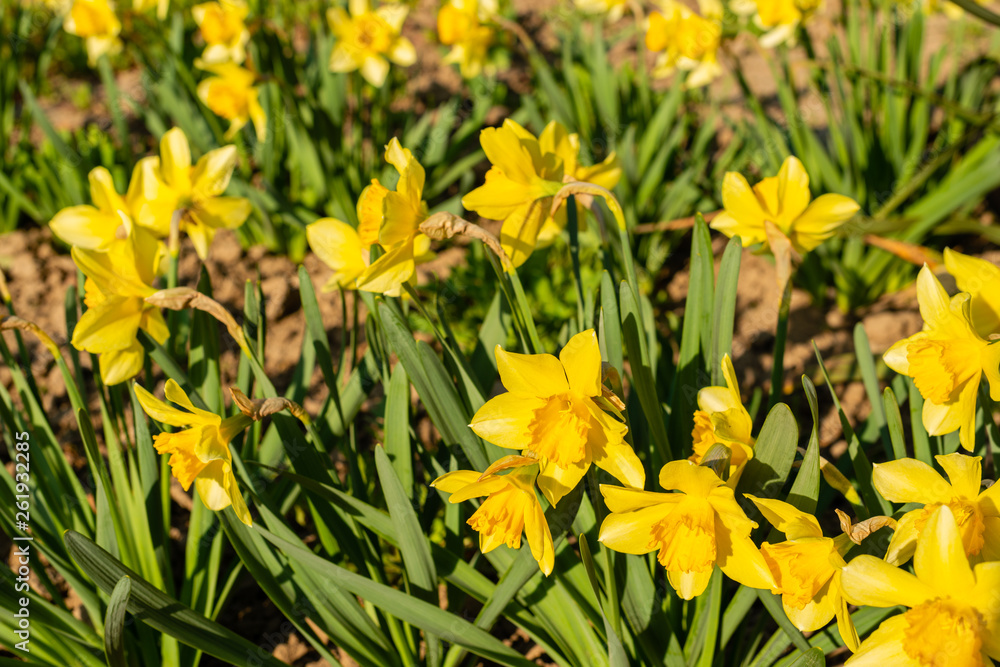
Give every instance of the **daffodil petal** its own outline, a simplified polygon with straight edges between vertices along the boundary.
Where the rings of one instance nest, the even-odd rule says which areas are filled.
[[[822,537],[823,533],[815,516],[801,511],[790,504],[779,500],[759,498],[749,494],[744,496],[753,502],[772,526],[786,535],[787,540],[793,540],[805,537]]]
[[[536,411],[544,406],[547,401],[540,398],[518,395],[508,392],[497,396],[486,402],[476,413],[469,425],[475,433],[485,440],[501,447],[516,449],[523,449],[530,439],[529,425],[535,418]]]
[[[215,460],[205,466],[194,481],[195,487],[202,501],[208,509],[219,511],[224,509],[232,504],[232,499],[229,494],[225,481],[227,462],[220,460]]]
[[[564,369],[571,390],[584,396],[592,397],[601,396],[601,355],[596,333],[593,329],[589,329],[573,336],[562,349],[558,355]]]
[[[415,263],[413,253],[413,244],[405,242],[390,250],[381,256],[367,268],[357,281],[358,288],[365,291],[380,293],[385,293],[398,288],[412,277],[415,271]]]
[[[926,264],[920,271],[916,282],[918,301],[921,316],[927,327],[933,329],[948,322],[951,317],[951,299],[937,278]]]
[[[582,461],[578,464],[566,466],[560,466],[550,461],[543,461],[540,465],[540,469],[536,482],[539,489],[551,505],[556,506],[561,499],[578,485],[587,471],[590,465],[588,461]]]
[[[782,226],[787,227],[805,211],[810,202],[809,177],[800,161],[795,156],[789,156],[784,160],[778,173],[778,198],[781,208],[778,223]]]
[[[898,520],[884,558],[887,563],[898,567],[910,560],[914,553],[919,533],[917,529],[917,519],[922,514],[922,510],[914,510],[905,514]]]
[[[722,480],[710,469],[706,467],[701,467],[688,460],[679,460],[668,463],[662,467],[659,476],[659,485],[666,490],[679,490],[687,494],[702,497],[708,497],[712,490],[723,485]]]
[[[960,496],[967,499],[974,499],[979,495],[982,478],[981,457],[967,455],[960,452],[956,452],[948,455],[939,455],[934,458],[945,471],[955,492]]]
[[[196,417],[191,413],[180,410],[159,399],[138,384],[133,384],[137,399],[147,415],[159,422],[177,427],[185,427],[191,425]]]
[[[675,507],[677,503],[657,503],[634,511],[609,514],[601,524],[599,541],[612,550],[629,554],[645,554],[657,548],[652,533],[653,525],[667,516]]]
[[[924,503],[949,502],[952,496],[952,487],[942,476],[929,465],[915,459],[906,458],[873,465],[874,470],[872,476],[873,485],[886,500],[897,503],[919,502]]]
[[[921,662],[912,658],[906,653],[903,644],[908,623],[904,615],[897,615],[886,620],[860,646],[855,654],[845,664],[851,667],[885,667],[889,664],[893,667],[922,667]]]
[[[837,599],[832,590],[832,577],[817,593],[817,595],[800,609],[789,604],[783,599],[783,608],[790,621],[802,632],[811,632],[825,627],[836,614]]]
[[[925,601],[938,597],[937,591],[928,584],[910,573],[890,565],[881,559],[868,555],[859,555],[851,560],[842,570],[841,581],[845,596],[848,601],[856,605],[865,605],[877,607],[892,607],[898,605],[903,605],[911,608]]]
[[[703,593],[707,587],[713,573],[714,567],[701,572],[681,572],[667,571],[668,581],[682,599],[686,600],[690,600]]]
[[[663,493],[647,491],[636,488],[622,487],[605,484],[601,484],[600,489],[609,510],[614,513],[624,513],[664,503],[672,504],[679,502],[684,498],[683,494]]]
[[[716,514],[716,522],[717,564],[728,577],[741,584],[753,588],[770,590],[775,584],[773,576],[764,558],[740,522],[733,521],[729,515]]]
[[[112,386],[131,379],[141,371],[145,355],[144,348],[136,339],[126,348],[102,353],[99,358],[100,362],[101,378],[105,385]]]
[[[87,249],[99,249],[105,247],[115,239],[117,229],[121,226],[122,222],[118,216],[103,212],[92,206],[85,205],[62,208],[52,219],[49,224],[50,229],[58,238],[69,245]]]
[[[985,259],[964,255],[945,247],[944,254],[944,262],[948,271],[954,278],[959,289],[972,295],[971,310],[972,320],[979,335],[986,339],[992,333],[1000,332],[1000,295],[994,287],[1000,283],[1000,268]]]
[[[554,567],[554,546],[549,526],[545,518],[544,513],[536,498],[530,503],[525,515],[525,532],[531,552],[543,573],[547,576],[551,573]]]
[[[810,204],[794,223],[792,228],[794,241],[800,251],[810,251],[832,236],[836,230],[857,213],[859,206],[853,199],[837,194],[826,194],[819,197]]]
[[[547,354],[537,354],[531,355],[507,352],[498,345],[495,351],[498,370],[503,386],[513,395],[545,398],[569,391],[569,385],[562,364],[555,356]]]
[[[143,304],[142,300],[136,297],[110,296],[101,304],[88,309],[81,317],[73,331],[72,343],[77,349],[95,353],[101,353],[125,349],[133,346],[141,320]]]
[[[601,447],[591,445],[593,464],[610,474],[621,483],[634,488],[641,489],[645,486],[645,470],[635,452],[627,442],[619,438],[612,440],[604,440]],[[610,417],[606,417],[608,421],[613,421]]]
[[[166,183],[176,189],[185,190],[190,187],[190,169],[192,164],[189,144],[185,134],[180,128],[173,128],[162,135],[160,143],[160,170]]]
[[[515,267],[522,265],[536,248],[539,232],[549,212],[550,199],[546,198],[529,201],[518,207],[504,219],[500,235],[501,245]]]
[[[475,483],[481,477],[482,473],[470,470],[457,470],[445,474],[434,480],[430,485],[439,491],[446,493],[451,494],[468,485]]]
[[[942,596],[954,595],[956,591],[972,590],[975,582],[958,527],[953,514],[947,505],[943,505],[934,511],[921,531],[914,556],[914,572],[919,579],[925,582],[932,582]]]
[[[306,234],[310,247],[323,263],[333,270],[334,274],[331,280],[336,284],[345,288],[350,288],[366,268],[362,253],[361,241],[356,230],[345,222],[331,218],[322,218],[306,226]]]

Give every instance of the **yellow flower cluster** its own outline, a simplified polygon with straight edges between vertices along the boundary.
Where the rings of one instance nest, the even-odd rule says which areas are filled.
[[[161,239],[170,238],[170,252],[176,254],[180,231],[190,237],[200,258],[205,258],[216,229],[240,227],[250,214],[250,203],[246,199],[223,196],[236,164],[236,147],[228,146],[208,152],[193,166],[187,138],[177,127],[163,134],[159,156],[144,157],[136,165],[125,197],[116,192],[110,172],[100,167],[90,172],[91,205],[72,206],[59,211],[49,223],[53,233],[72,247],[73,259],[85,276],[86,310],[74,329],[72,343],[77,349],[99,355],[101,379],[109,386],[132,378],[142,369],[145,353],[137,337],[140,328],[161,344],[170,335],[159,311],[144,300],[155,292],[153,284],[159,274],[166,254]]]

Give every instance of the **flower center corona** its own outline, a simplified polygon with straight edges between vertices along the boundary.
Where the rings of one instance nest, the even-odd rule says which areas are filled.
[[[978,555],[984,546],[984,540],[985,524],[983,515],[977,504],[958,498],[954,498],[947,504],[951,510],[961,533],[963,545],[967,555],[972,556]],[[915,526],[918,531],[922,531],[929,518],[942,503],[933,503],[925,506],[915,522]]]
[[[919,340],[909,343],[906,349],[911,376],[924,398],[940,405],[957,400],[960,392],[967,382],[981,374],[981,365],[979,361],[981,355],[980,344],[972,340],[951,340],[947,341],[927,340]]]
[[[549,397],[543,407],[537,409],[528,427],[530,442],[526,448],[562,467],[574,465],[585,460],[588,434],[591,427],[591,417],[586,404],[588,398],[570,393],[565,393]]]
[[[467,521],[468,525],[480,533],[481,550],[485,553],[502,544],[514,549],[519,549],[524,525],[524,501],[517,489],[510,487],[509,488],[491,495],[481,504],[479,508]]]
[[[917,606],[904,614],[907,624],[904,634],[903,648],[907,655],[925,667],[982,667],[982,649],[983,635],[986,629],[984,619],[974,608],[960,604],[951,599],[936,599]]]
[[[783,595],[783,601],[797,609],[803,609],[817,594],[836,572],[829,559],[834,547],[833,539],[825,538],[807,538],[775,544],[762,544],[761,552],[771,571],[775,573],[778,587],[778,592]]]
[[[652,525],[650,548],[659,548],[658,560],[669,572],[705,572],[712,568],[716,560],[715,513],[710,504],[704,498],[686,497],[664,518]]]

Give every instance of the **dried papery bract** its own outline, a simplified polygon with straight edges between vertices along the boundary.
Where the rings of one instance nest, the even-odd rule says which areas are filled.
[[[283,397],[274,397],[259,399],[251,399],[237,387],[230,387],[230,392],[234,403],[242,414],[256,421],[260,421],[279,412],[286,411],[306,425],[311,424],[311,419],[306,411],[298,404]]]
[[[888,527],[895,530],[897,526],[897,522],[890,517],[884,516],[879,516],[871,517],[858,523],[854,523],[850,516],[838,508],[835,508],[843,533],[855,544],[860,545],[862,541],[881,528]]]
[[[510,270],[512,265],[498,238],[484,229],[466,220],[448,212],[439,212],[429,216],[419,226],[419,231],[430,239],[437,240],[443,240],[450,239],[456,236],[462,236],[483,242],[498,258],[505,269]]]
[[[229,312],[220,304],[206,295],[193,289],[185,287],[163,289],[146,298],[146,302],[157,307],[173,310],[183,310],[189,308],[200,310],[212,316],[225,326],[229,333],[243,352],[251,356],[243,331]]]
[[[35,335],[38,339],[49,351],[55,357],[59,357],[60,353],[59,348],[48,334],[34,323],[15,316],[0,316],[0,331],[12,331],[17,330],[26,331]],[[4,284],[0,289],[6,288]]]

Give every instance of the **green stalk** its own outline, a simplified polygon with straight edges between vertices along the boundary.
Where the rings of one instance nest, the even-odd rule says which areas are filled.
[[[771,387],[768,407],[768,411],[777,404],[782,394],[784,370],[783,363],[787,337],[792,287],[792,281],[790,277],[784,288],[779,307],[778,320],[773,351],[773,363],[771,379]]]
[[[577,210],[575,196],[569,196],[566,202],[567,229],[569,233],[569,242],[577,300],[577,331],[582,331],[586,328],[585,317],[584,297],[579,256],[579,230]]]

